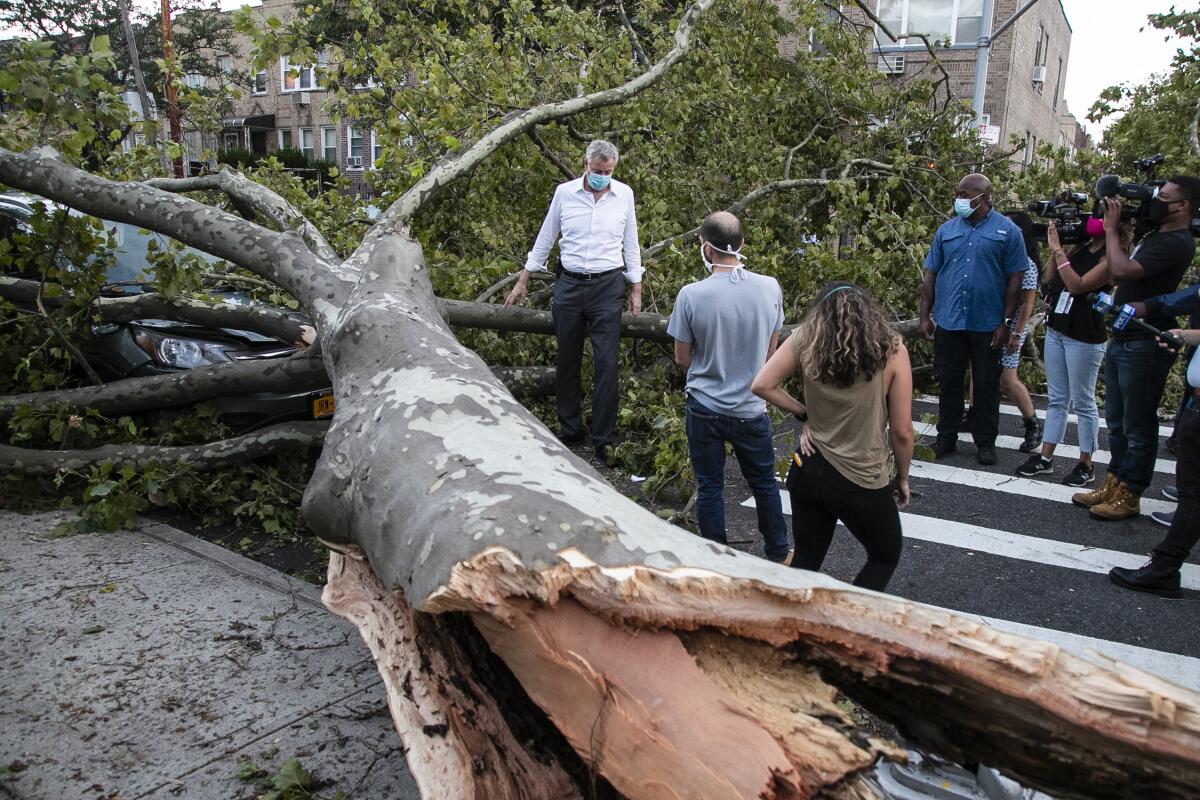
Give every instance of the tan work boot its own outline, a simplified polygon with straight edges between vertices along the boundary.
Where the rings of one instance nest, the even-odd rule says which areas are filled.
[[[1121,486],[1120,482],[1114,474],[1109,471],[1104,482],[1099,488],[1085,492],[1077,493],[1072,496],[1072,503],[1087,508],[1091,508],[1108,501],[1119,486]]]
[[[1118,487],[1108,500],[1091,508],[1089,513],[1095,518],[1112,521],[1117,521],[1136,516],[1140,513],[1140,497],[1132,492],[1124,483],[1118,483]]]

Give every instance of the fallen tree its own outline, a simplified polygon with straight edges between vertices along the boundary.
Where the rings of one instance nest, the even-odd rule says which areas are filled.
[[[332,548],[325,602],[358,625],[377,662],[412,772],[426,797],[485,798],[547,797],[730,798],[866,797],[872,792],[862,773],[878,759],[903,756],[896,744],[876,738],[833,702],[840,690],[895,725],[912,741],[962,762],[989,762],[1022,782],[1064,797],[1190,797],[1200,782],[1200,696],[1118,663],[1096,664],[954,614],[773,564],[690,535],[632,503],[568,450],[508,392],[480,357],[457,341],[442,312],[455,306],[435,297],[421,247],[408,230],[414,215],[495,151],[541,124],[621,101],[662,77],[687,51],[693,26],[712,0],[700,0],[684,13],[668,53],[626,85],[518,111],[419,179],[387,209],[350,256],[340,260],[313,235],[315,229],[280,211],[282,200],[243,191],[243,201],[267,206],[277,231],[178,194],[208,184],[112,182],[69,166],[48,149],[0,153],[0,182],[54,199],[92,215],[143,226],[230,261],[291,292],[314,319],[323,376],[331,378],[338,409],[302,505],[306,522]],[[132,393],[92,386],[70,402],[129,402]],[[191,372],[208,392],[215,381],[200,369]],[[9,405],[42,402],[27,396],[7,401]]]

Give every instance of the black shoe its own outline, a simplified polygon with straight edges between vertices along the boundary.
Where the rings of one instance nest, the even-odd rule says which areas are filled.
[[[1165,597],[1177,598],[1181,596],[1179,567],[1159,559],[1153,558],[1137,570],[1117,567],[1110,570],[1109,575],[1112,582],[1123,588],[1149,593]]]
[[[994,446],[977,446],[976,461],[981,465],[989,466],[997,464],[997,456]]]
[[[1064,477],[1062,483],[1067,486],[1078,487],[1087,486],[1094,482],[1095,476],[1094,469],[1091,465],[1080,461],[1070,473]]]
[[[1174,485],[1163,486],[1161,492],[1162,494],[1167,500],[1178,503],[1178,488]]]
[[[606,443],[602,443],[595,446],[595,455],[597,460],[607,467],[611,467],[615,465],[615,460],[613,456],[612,447]]]
[[[568,446],[583,444],[585,440],[585,436],[582,432],[570,435],[565,435],[561,431],[557,434],[557,438],[564,444]]]
[[[1044,458],[1040,455],[1033,455],[1022,465],[1016,471],[1017,476],[1030,477],[1053,472],[1053,463],[1051,459]]]
[[[932,446],[932,450],[935,458],[940,460],[946,456],[955,452],[957,447],[956,441],[952,439],[939,437]]]
[[[1019,452],[1030,453],[1040,447],[1042,439],[1042,429],[1038,420],[1035,416],[1023,420],[1025,429],[1024,440],[1018,447]]]

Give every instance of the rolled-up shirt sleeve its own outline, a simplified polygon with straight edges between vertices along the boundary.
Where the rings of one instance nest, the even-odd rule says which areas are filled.
[[[534,244],[528,254],[524,269],[530,272],[547,272],[546,263],[552,248],[561,231],[561,205],[560,192],[556,190],[547,213]]]
[[[639,244],[635,205],[635,200],[632,190],[628,194],[629,207],[625,227],[623,243],[623,251],[626,270],[623,274],[626,280],[631,284],[641,282],[644,271],[642,264],[642,255]]]

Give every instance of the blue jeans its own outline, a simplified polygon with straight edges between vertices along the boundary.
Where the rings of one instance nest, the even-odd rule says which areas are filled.
[[[1154,339],[1114,340],[1110,345],[1105,360],[1106,417],[1111,455],[1109,471],[1124,483],[1131,491],[1140,496],[1152,480],[1158,447],[1158,406],[1175,356],[1157,344]]]
[[[1048,400],[1043,440],[1046,444],[1061,444],[1065,438],[1068,408],[1072,408],[1077,416],[1079,448],[1082,453],[1094,453],[1098,444],[1099,419],[1095,396],[1095,388],[1100,367],[1104,360],[1106,343],[1089,343],[1076,340],[1053,329],[1046,329],[1044,355]]]
[[[697,515],[701,534],[705,539],[727,544],[723,492],[724,487],[725,443],[731,443],[743,475],[755,498],[759,529],[764,537],[766,558],[777,561],[784,559],[789,551],[787,532],[775,470],[775,456],[770,421],[765,413],[748,420],[716,413],[689,397],[685,407],[689,454],[697,482]]]

